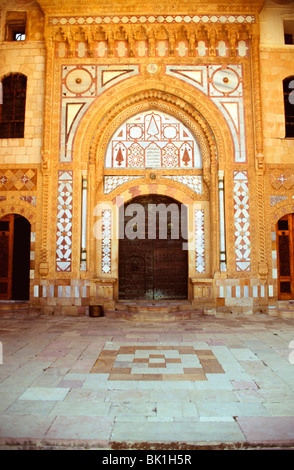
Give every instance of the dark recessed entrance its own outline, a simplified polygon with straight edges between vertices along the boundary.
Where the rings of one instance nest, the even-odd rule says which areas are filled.
[[[24,217],[14,214],[10,214],[0,220],[0,299],[11,300],[29,300],[29,281],[30,259],[30,237],[31,225]]]
[[[294,299],[294,214],[287,214],[277,221],[277,255],[278,277],[278,295],[279,299],[284,300]]]
[[[123,300],[134,299],[140,300],[187,299],[188,293],[188,252],[185,244],[187,240],[187,208],[168,196],[149,195],[135,198],[120,209],[119,272],[119,298]]]

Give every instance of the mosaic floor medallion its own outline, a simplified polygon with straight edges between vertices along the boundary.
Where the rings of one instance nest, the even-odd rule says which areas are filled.
[[[189,345],[181,346],[137,346],[121,346],[116,348],[112,343],[111,347],[108,345],[102,350],[93,367],[90,373],[97,373],[109,374],[108,380],[132,380],[185,381],[194,381],[207,380],[206,373],[224,373],[224,371],[211,350],[198,350]]]

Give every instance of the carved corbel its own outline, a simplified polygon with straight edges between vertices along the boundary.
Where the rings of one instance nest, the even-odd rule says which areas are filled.
[[[62,27],[60,27],[54,31],[52,35],[52,39],[55,41],[58,40],[64,42],[66,42],[66,34]]]
[[[211,28],[208,33],[209,45],[209,54],[211,57],[215,57],[216,55],[216,43],[217,35],[216,30],[215,28]]]
[[[65,36],[66,38],[66,42],[68,45],[68,56],[70,57],[74,57],[75,53],[75,42],[71,29],[70,29],[66,32]]]
[[[128,52],[130,57],[135,57],[136,50],[135,45],[135,40],[133,28],[129,28],[126,35],[127,36],[128,44]]]
[[[143,41],[147,40],[147,36],[146,29],[143,25],[135,25],[134,30],[134,34],[136,41]]]
[[[187,30],[185,26],[181,25],[177,32],[177,39],[180,40],[187,40],[188,38]]]
[[[115,31],[115,32],[114,36],[116,40],[118,40],[123,41],[127,39],[127,34],[124,26],[118,26]]]
[[[97,41],[103,41],[107,38],[106,37],[105,31],[101,25],[94,27],[94,31],[92,28],[93,34],[93,39]]]
[[[229,44],[230,54],[231,57],[236,57],[236,45],[238,37],[238,34],[236,29],[234,28],[229,30],[228,35]]]
[[[174,56],[175,52],[175,41],[176,43],[174,31],[171,31],[169,35],[169,52],[170,56]]]
[[[106,36],[108,44],[108,56],[110,57],[114,57],[115,45],[114,37],[113,32],[110,28],[106,33]]]
[[[149,27],[147,30],[148,41],[149,51],[149,57],[155,57],[155,37],[153,28]]]
[[[191,57],[195,56],[196,42],[195,32],[192,30],[191,29],[188,33],[189,52],[189,57]]]
[[[204,25],[199,26],[196,31],[196,36],[198,41],[205,40],[208,38],[207,29]]]
[[[88,54],[89,57],[93,57],[94,55],[94,41],[93,37],[92,30],[90,27],[86,27],[85,30],[85,39],[87,44]]]

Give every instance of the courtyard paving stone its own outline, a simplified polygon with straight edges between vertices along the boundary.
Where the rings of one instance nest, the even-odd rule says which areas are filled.
[[[104,317],[7,316],[0,318],[0,340],[3,346],[3,362],[0,366],[0,448],[95,448],[102,449],[129,448],[154,448],[158,445],[167,449],[199,447],[217,448],[227,446],[250,448],[276,446],[294,449],[294,366],[289,359],[289,344],[294,338],[294,319],[276,318],[262,314],[248,315],[199,316],[190,320],[142,323]]]

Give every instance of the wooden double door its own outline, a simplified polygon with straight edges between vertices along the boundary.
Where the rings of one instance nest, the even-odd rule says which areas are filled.
[[[123,227],[123,237],[121,236],[119,243],[119,299],[127,299],[148,300],[187,299],[188,293],[188,253],[186,245],[187,215],[187,208],[170,197],[152,195],[135,198],[121,209],[120,218],[120,235]],[[142,223],[142,216],[138,224],[133,212],[128,210],[131,204],[139,204],[140,214],[144,210],[144,223]],[[132,239],[127,235],[131,232]]]
[[[14,214],[9,214],[0,220],[0,299],[7,300],[29,300],[29,281],[30,259],[30,231],[31,227],[29,222],[24,217]]]
[[[287,300],[294,299],[294,214],[288,214],[277,221],[277,256],[278,278],[278,295],[280,300]]]

